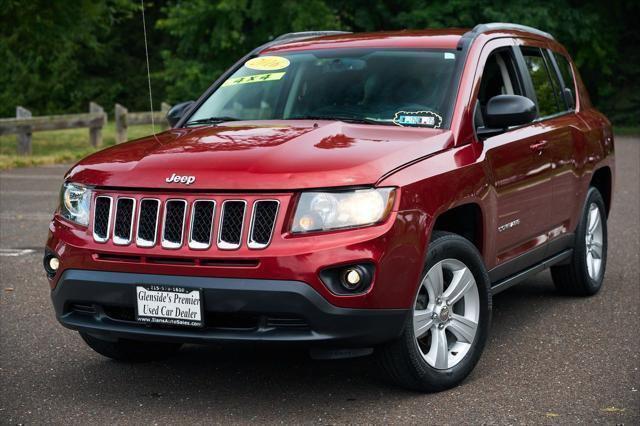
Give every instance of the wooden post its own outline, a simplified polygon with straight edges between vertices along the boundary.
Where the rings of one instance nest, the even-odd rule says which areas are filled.
[[[128,110],[123,106],[117,103],[115,105],[115,112],[114,112],[116,131],[116,143],[122,143],[127,141],[127,131],[128,127],[127,120],[127,116]]]
[[[102,134],[102,128],[106,123],[106,115],[102,107],[96,103],[90,101],[89,110],[90,113],[102,113],[104,117],[99,123],[89,128],[89,132],[90,142],[93,147],[97,147],[101,146],[103,141]]]
[[[162,129],[165,130],[169,128],[169,124],[166,118],[167,114],[172,106],[165,102],[161,102],[162,122]]]
[[[32,131],[31,126],[20,126],[17,135],[17,151],[18,155],[30,155],[32,152]],[[16,118],[32,118],[32,112],[21,106],[16,106]]]

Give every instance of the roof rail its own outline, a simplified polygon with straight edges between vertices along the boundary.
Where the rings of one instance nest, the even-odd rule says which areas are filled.
[[[270,41],[265,43],[262,45],[255,48],[249,55],[255,55],[262,51],[271,47],[290,42],[296,41],[300,41],[316,37],[345,34],[349,34],[352,32],[342,31],[307,31],[303,32],[298,32],[286,33],[281,35]]]
[[[515,30],[525,32],[552,39],[555,39],[551,34],[529,26],[511,23],[493,22],[495,23],[489,23],[479,24],[462,36],[458,44],[458,50],[462,50],[464,46],[468,46],[476,37],[485,32],[497,30]]]
[[[497,30],[514,30],[531,33],[537,35],[552,39],[555,39],[551,34],[532,27],[513,23],[507,23],[496,22],[492,23],[479,24],[472,29],[473,33],[479,34],[490,31]]]
[[[286,33],[277,37],[272,41],[278,41],[299,40],[316,37],[336,35],[344,34],[348,34],[351,32],[343,31],[305,31],[303,32],[298,32]]]

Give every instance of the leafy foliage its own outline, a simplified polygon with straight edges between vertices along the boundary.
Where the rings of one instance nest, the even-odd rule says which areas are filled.
[[[339,29],[362,31],[454,27],[471,27],[480,22],[516,22],[537,27],[553,34],[565,45],[577,64],[594,103],[618,124],[638,125],[640,104],[640,34],[631,22],[640,12],[640,2],[633,1],[521,0],[497,0],[489,3],[472,0],[450,0],[443,2],[423,0],[305,0],[147,0],[145,4],[150,50],[154,99],[174,102],[195,98],[227,67],[254,47],[286,32],[319,29]],[[30,1],[2,0],[0,10],[0,116],[13,116],[15,105],[21,104],[38,114],[85,110],[89,101],[96,101],[108,108],[116,101],[132,109],[144,109],[148,107],[144,50],[139,3],[135,0],[78,0],[74,2],[34,0]]]
[[[145,91],[146,77],[141,21],[137,4],[128,0],[78,0],[73,2],[40,0],[21,1],[17,0],[0,0],[0,116],[14,116],[16,104],[31,109],[34,115],[88,111],[88,102],[95,101],[110,109],[114,102],[142,104],[148,96]],[[155,64],[158,68],[161,63],[158,59]]]
[[[318,28],[334,28],[338,26],[337,20],[327,5],[321,0],[312,0],[301,2],[294,0],[285,0],[278,2],[267,0],[223,0],[217,1],[197,0],[172,3],[165,8],[167,17],[158,21],[158,27],[167,31],[176,41],[176,50],[163,50],[163,57],[166,67],[165,74],[168,96],[172,100],[197,97],[209,84],[231,64],[253,48],[283,33]]]

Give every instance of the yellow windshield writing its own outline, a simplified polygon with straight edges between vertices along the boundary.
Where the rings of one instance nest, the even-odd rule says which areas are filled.
[[[251,59],[245,63],[245,67],[256,70],[267,71],[272,71],[277,70],[288,67],[291,61],[283,57],[273,56],[262,56]]]
[[[232,78],[227,80],[223,83],[221,87],[243,84],[269,81],[273,81],[280,80],[285,74],[285,72],[280,72],[276,73],[272,73],[260,74],[248,76]]]

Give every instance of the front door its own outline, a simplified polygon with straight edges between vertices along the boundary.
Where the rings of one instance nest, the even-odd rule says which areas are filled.
[[[526,252],[532,253],[527,259],[528,263],[542,260],[550,226],[552,193],[551,187],[552,169],[549,152],[546,148],[547,137],[545,125],[537,122],[530,125],[513,129],[497,135],[484,138],[482,142],[492,180],[495,200],[496,215],[490,231],[495,232],[495,264],[499,265]],[[516,56],[517,51],[510,47],[496,49],[491,52],[485,62],[477,97],[475,127],[479,130],[483,128],[484,115],[486,104],[491,97],[502,94],[528,95]],[[479,137],[483,139],[479,131]]]

